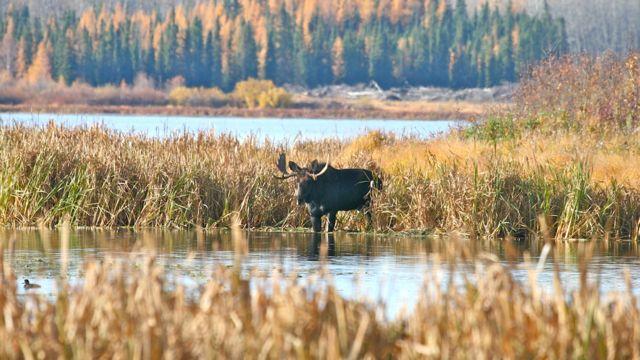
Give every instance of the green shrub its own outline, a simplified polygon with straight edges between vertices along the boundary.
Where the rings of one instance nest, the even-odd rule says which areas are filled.
[[[478,123],[472,125],[464,131],[464,136],[467,138],[473,138],[479,140],[489,141],[494,143],[503,140],[513,139],[519,136],[521,130],[512,116],[490,116],[485,121]]]

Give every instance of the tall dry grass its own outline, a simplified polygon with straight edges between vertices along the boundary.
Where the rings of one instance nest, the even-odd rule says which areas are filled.
[[[102,226],[166,226],[171,227],[228,225],[229,216],[235,212],[241,212],[245,225],[250,227],[276,225],[288,216],[291,211],[289,198],[275,195],[285,193],[286,185],[271,179],[272,157],[277,148],[268,144],[261,148],[252,142],[242,144],[234,138],[202,133],[196,136],[179,135],[166,140],[159,140],[118,133],[98,128],[66,129],[53,125],[35,129],[17,125],[0,129],[2,176],[0,213],[4,224],[25,225],[38,223],[55,224],[67,216],[75,224]]]
[[[590,249],[580,256],[581,285],[572,293],[565,290],[556,270],[553,291],[543,290],[537,283],[536,264],[528,263],[529,277],[524,284],[515,280],[506,266],[487,260],[476,260],[476,269],[459,285],[443,280],[439,269],[455,270],[455,262],[445,262],[426,278],[416,306],[404,319],[385,319],[383,306],[344,298],[337,293],[326,272],[304,281],[293,275],[283,278],[276,273],[268,281],[257,274],[242,278],[238,272],[240,261],[232,268],[214,271],[209,280],[193,293],[170,280],[152,257],[88,262],[83,270],[83,281],[75,286],[61,278],[55,300],[49,300],[34,294],[23,296],[17,288],[17,279],[9,266],[2,263],[2,242],[0,246],[0,297],[0,358],[10,358],[337,358],[634,358],[640,356],[640,309],[630,286],[626,292],[601,295],[587,270]],[[468,256],[462,243],[452,240],[443,255],[464,259]],[[236,252],[241,255],[242,237],[235,235]]]
[[[51,124],[40,128],[11,125],[0,128],[0,223],[13,226],[34,225],[40,223],[54,225],[67,218],[75,225],[104,226],[227,227],[232,215],[239,214],[243,226],[250,228],[296,228],[308,225],[306,210],[294,204],[294,183],[274,179],[276,155],[284,148],[271,143],[243,142],[233,138],[203,133],[197,135],[181,134],[163,140],[118,133],[97,127],[68,129]],[[640,192],[635,182],[623,183],[594,179],[596,172],[589,159],[577,156],[583,149],[576,144],[575,156],[558,157],[557,164],[550,160],[566,149],[536,150],[545,145],[544,138],[527,147],[517,145],[512,153],[505,142],[497,152],[490,144],[448,136],[436,140],[424,141],[373,133],[353,141],[301,142],[287,151],[290,157],[303,163],[327,153],[338,167],[366,167],[376,169],[384,178],[384,190],[375,194],[375,228],[379,231],[425,231],[457,229],[473,235],[486,236],[522,235],[539,229],[539,215],[546,217],[550,227],[560,237],[588,237],[607,234],[613,237],[635,237],[640,216]],[[363,215],[353,212],[339,215],[340,228],[356,230],[364,226]],[[604,165],[608,156],[602,153]]]

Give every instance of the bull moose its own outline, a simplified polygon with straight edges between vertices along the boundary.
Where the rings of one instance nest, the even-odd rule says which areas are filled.
[[[338,169],[330,165],[329,161],[322,163],[315,160],[307,167],[301,167],[293,161],[288,161],[288,167],[291,173],[287,172],[286,155],[281,153],[276,165],[282,176],[275,177],[282,180],[293,177],[297,177],[297,187],[296,194],[298,206],[305,204],[309,212],[312,226],[314,232],[321,232],[322,217],[328,215],[327,232],[333,232],[335,227],[337,211],[361,210],[367,218],[367,226],[371,226],[371,199],[372,189],[382,189],[382,183],[379,177],[369,170],[360,168]]]

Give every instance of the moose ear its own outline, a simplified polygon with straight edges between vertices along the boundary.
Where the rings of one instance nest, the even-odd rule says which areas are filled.
[[[289,161],[288,165],[290,170],[294,172],[300,172],[302,170],[295,162],[291,161]]]

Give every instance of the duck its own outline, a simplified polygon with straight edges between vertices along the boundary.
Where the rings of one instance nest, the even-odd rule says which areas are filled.
[[[31,289],[40,288],[41,286],[37,284],[31,283],[30,282],[28,279],[25,279],[24,282],[24,288],[27,289]]]

